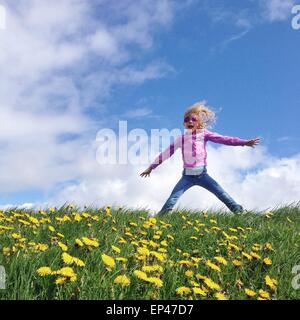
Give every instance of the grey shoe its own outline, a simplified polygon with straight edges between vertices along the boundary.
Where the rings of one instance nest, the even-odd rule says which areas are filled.
[[[246,213],[246,211],[243,207],[239,205],[236,209],[235,209],[231,211],[235,214],[241,214]]]

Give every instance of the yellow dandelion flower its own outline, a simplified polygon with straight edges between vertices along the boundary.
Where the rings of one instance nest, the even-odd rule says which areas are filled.
[[[62,258],[65,264],[69,265],[73,264],[74,261],[72,256],[68,254],[65,252],[62,254]]]
[[[58,245],[62,250],[63,251],[67,251],[68,249],[67,245],[63,244],[65,243],[59,242],[58,241]]]
[[[94,239],[90,239],[86,237],[83,237],[81,238],[84,244],[90,247],[95,247],[95,248],[99,247],[99,245],[98,241]]]
[[[268,265],[272,265],[272,260],[268,257],[267,257],[263,259],[263,262],[264,264],[270,266]]]
[[[142,271],[147,272],[152,272],[157,271],[161,273],[163,272],[163,267],[159,265],[154,265],[148,266],[146,265],[142,267]]]
[[[270,299],[270,294],[268,292],[261,289],[259,290],[259,294],[262,298],[266,299]]]
[[[187,287],[181,286],[183,287],[180,287],[176,289],[176,293],[179,295],[183,295],[188,294],[191,292],[191,289]]]
[[[117,253],[120,253],[121,251],[121,249],[119,247],[112,245],[111,247],[113,248],[111,249]]]
[[[274,250],[271,243],[266,243],[264,247],[265,247],[265,249],[270,251],[274,251]]]
[[[218,271],[216,272],[221,272],[221,271],[220,267],[213,263],[209,260],[207,260],[205,264],[207,266],[213,270]]]
[[[55,284],[60,285],[64,284],[67,280],[67,278],[65,277],[59,277],[55,280]]]
[[[214,293],[216,294],[214,295],[217,300],[228,300],[228,299],[223,293],[217,292],[218,293]]]
[[[85,266],[85,264],[81,259],[74,257],[73,256],[73,261],[76,266],[83,267]]]
[[[250,289],[246,288],[244,290],[247,296],[252,297],[254,297],[256,294],[256,292]]]
[[[133,272],[135,276],[139,279],[144,280],[146,280],[148,277],[146,273],[140,270],[136,270]]]
[[[119,261],[120,261],[124,263],[127,261],[127,258],[123,257],[118,257],[114,260]]]
[[[224,265],[227,265],[228,263],[225,258],[224,258],[220,256],[217,256],[213,258],[215,259],[215,260]]]
[[[71,278],[69,279],[76,277],[76,275],[71,267],[64,267],[59,270],[55,272],[57,273],[56,274],[62,275],[64,277]]]
[[[218,290],[216,291],[221,291],[221,287],[211,279],[210,278],[206,278],[204,281],[207,286],[211,289]]]
[[[79,239],[75,239],[75,245],[79,247],[82,247],[84,245],[82,241]]]
[[[130,279],[125,275],[120,275],[116,277],[114,281],[115,284],[120,284],[124,286],[128,286],[130,283]]]
[[[194,274],[195,273],[191,270],[187,270],[185,273],[186,276],[188,277],[192,277]]]
[[[187,266],[193,266],[193,263],[191,261],[185,260],[182,260],[178,261],[179,266],[180,265]]]
[[[246,252],[242,252],[242,255],[248,259],[250,262],[253,258],[253,257],[247,253]]]
[[[145,280],[148,282],[152,283],[156,286],[160,288],[161,287],[163,286],[163,282],[160,278],[154,277],[147,277]]]
[[[197,295],[198,294],[199,295],[206,296],[207,295],[205,291],[198,287],[193,287],[192,289],[195,295],[196,294]]]
[[[254,259],[260,260],[261,258],[261,256],[255,252],[251,251],[250,254]]]
[[[274,278],[273,280],[268,274],[265,278],[265,282],[267,286],[268,286],[274,291],[276,290],[277,282]]]
[[[51,268],[47,267],[39,267],[41,268],[37,269],[37,273],[41,276],[46,276],[51,275],[52,271]]]
[[[34,246],[35,250],[44,252],[44,251],[48,250],[49,246],[46,244],[38,243],[35,247]]]
[[[164,253],[162,253],[154,251],[150,251],[150,254],[154,256],[155,258],[161,262],[165,261],[166,259],[166,254]]]
[[[3,250],[3,255],[8,256],[10,255],[11,249],[8,247],[4,247]]]
[[[49,231],[54,232],[55,232],[55,228],[52,226],[48,226]]]
[[[137,252],[141,255],[148,256],[150,255],[150,250],[145,247],[139,247],[141,248],[137,248]]]
[[[111,257],[105,254],[102,254],[102,260],[106,266],[110,269],[114,268],[115,266],[115,262],[114,258]]]
[[[13,239],[17,239],[16,240],[21,238],[22,236],[21,235],[16,233],[12,233],[12,235],[11,235]]]
[[[234,266],[239,267],[241,267],[243,263],[239,260],[235,259],[232,261],[232,262]]]

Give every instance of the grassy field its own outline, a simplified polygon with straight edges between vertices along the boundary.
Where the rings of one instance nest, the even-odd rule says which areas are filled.
[[[88,208],[80,210],[70,204],[59,208],[53,208],[37,211],[12,209],[0,212],[0,263],[6,270],[6,289],[0,289],[0,299],[260,299],[300,299],[300,290],[293,289],[292,280],[297,275],[292,273],[293,266],[300,265],[300,210],[299,206],[278,208],[263,214],[249,213],[242,215],[220,214],[216,212],[187,212],[182,210],[160,217],[149,217],[145,211],[131,211],[125,208]]]

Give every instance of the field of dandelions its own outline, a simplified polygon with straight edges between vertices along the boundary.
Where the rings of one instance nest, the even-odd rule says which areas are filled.
[[[295,276],[292,272],[293,267],[300,264],[300,206],[290,206],[278,208],[263,214],[252,212],[241,215],[223,214],[212,212],[178,210],[161,217],[149,217],[146,211],[132,211],[119,207],[113,209],[109,207],[79,209],[72,205],[66,205],[62,207],[42,210],[9,209],[0,211],[0,266],[4,266],[6,273],[5,289],[0,290],[0,299],[175,299],[188,300],[211,299],[254,299],[261,300],[300,299],[300,289],[293,288],[292,281]]]

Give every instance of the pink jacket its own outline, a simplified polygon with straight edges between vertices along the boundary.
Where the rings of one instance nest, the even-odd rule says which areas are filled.
[[[237,137],[224,136],[214,132],[209,131],[209,130],[205,128],[203,129],[198,129],[197,132],[188,132],[188,131],[184,134],[178,136],[173,143],[157,156],[153,162],[149,165],[153,170],[160,164],[167,159],[171,157],[178,148],[181,148],[182,152],[183,166],[184,168],[188,168],[200,166],[207,165],[206,159],[207,157],[206,149],[206,145],[207,141],[211,141],[217,143],[228,145],[237,146],[243,146],[250,140],[244,140]]]

